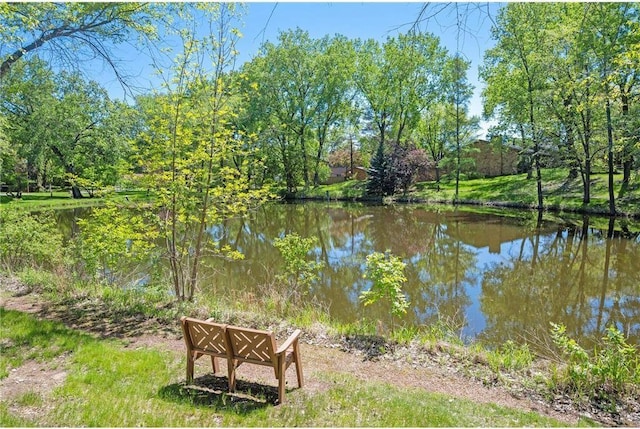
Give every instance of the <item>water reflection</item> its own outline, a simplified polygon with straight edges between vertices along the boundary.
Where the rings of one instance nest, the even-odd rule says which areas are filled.
[[[542,219],[537,213],[502,211],[496,214],[479,214],[470,210],[412,206],[378,206],[315,203],[311,204],[275,204],[262,207],[245,220],[233,219],[208,229],[216,246],[230,246],[244,253],[245,260],[230,262],[214,257],[207,261],[203,293],[242,296],[246,292],[257,294],[271,283],[281,263],[280,256],[272,244],[273,239],[295,232],[303,236],[317,236],[316,258],[326,263],[319,281],[313,286],[312,295],[326,306],[335,319],[348,323],[363,318],[388,321],[388,311],[384,304],[363,308],[357,297],[369,286],[363,277],[365,257],[375,251],[390,251],[406,261],[407,293],[412,307],[402,322],[417,325],[431,324],[440,318],[460,324],[463,337],[480,339],[490,345],[500,344],[508,339],[543,338],[548,334],[550,322],[566,324],[568,335],[579,339],[586,345],[600,338],[606,326],[613,323],[629,335],[631,343],[640,344],[640,257],[639,226],[628,222],[583,218]]]

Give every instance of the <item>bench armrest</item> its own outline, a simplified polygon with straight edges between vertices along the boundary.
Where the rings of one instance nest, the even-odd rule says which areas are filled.
[[[296,341],[297,341],[301,333],[301,330],[297,329],[291,335],[278,349],[275,354],[280,354],[286,352],[287,349]]]

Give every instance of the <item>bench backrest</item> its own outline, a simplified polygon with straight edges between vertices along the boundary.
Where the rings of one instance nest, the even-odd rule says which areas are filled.
[[[227,325],[185,317],[181,318],[185,340],[188,349],[215,355],[226,358],[229,347],[226,332]]]
[[[275,336],[271,331],[263,331],[247,328],[241,328],[229,325],[226,327],[232,353],[234,358],[246,362],[277,367],[277,362]]]

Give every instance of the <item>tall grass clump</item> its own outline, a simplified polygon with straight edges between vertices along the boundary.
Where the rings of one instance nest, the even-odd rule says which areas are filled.
[[[551,336],[554,343],[560,350],[566,360],[564,367],[557,372],[551,381],[552,387],[572,394],[581,400],[604,399],[614,403],[619,398],[640,392],[639,386],[640,382],[640,358],[637,348],[627,343],[623,334],[614,326],[607,327],[601,345],[595,347],[591,355],[575,341],[566,335],[566,327],[552,323]]]
[[[496,373],[500,373],[501,370],[521,370],[527,368],[532,364],[534,357],[527,344],[518,344],[511,340],[509,340],[496,349],[487,352],[487,360],[490,368]]]

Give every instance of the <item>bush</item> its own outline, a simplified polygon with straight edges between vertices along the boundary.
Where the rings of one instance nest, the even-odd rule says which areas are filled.
[[[0,263],[6,271],[18,271],[27,267],[55,269],[63,263],[63,237],[57,227],[52,214],[47,212],[34,215],[24,210],[3,207],[0,213]]]
[[[406,265],[399,257],[386,253],[375,252],[367,256],[366,261],[366,271],[365,278],[371,279],[372,285],[370,289],[361,293],[360,298],[365,306],[372,304],[380,300],[387,300],[391,307],[391,317],[405,314],[409,306],[408,302],[402,288],[407,279],[404,275],[404,269]]]
[[[318,277],[317,272],[323,268],[323,262],[307,261],[307,255],[312,249],[316,242],[315,238],[304,238],[295,233],[274,240],[274,245],[280,252],[284,260],[284,272],[276,276],[277,280],[289,286],[291,291],[303,295],[307,293],[311,285]]]
[[[113,203],[107,203],[105,207],[94,209],[89,218],[77,221],[82,231],[75,241],[76,256],[89,277],[94,280],[105,281],[109,284],[118,284],[123,285],[129,282],[135,283],[139,280],[140,272],[136,265],[148,263],[156,247],[154,241],[158,234],[150,226],[151,221],[145,213],[136,213],[131,210],[124,210]]]
[[[426,153],[421,149],[416,148],[412,145],[404,146],[398,143],[392,143],[390,152],[386,155],[381,144],[379,146],[375,156],[371,162],[371,167],[369,171],[369,179],[367,183],[367,194],[372,195],[383,196],[392,195],[399,191],[407,193],[409,189],[415,182],[417,176],[426,172],[429,167],[429,162]]]
[[[602,345],[594,349],[592,356],[572,339],[566,336],[566,326],[553,324],[551,334],[554,342],[559,348],[567,360],[565,370],[560,372],[558,380],[554,381],[555,387],[564,388],[582,398],[593,398],[604,397],[612,400],[623,395],[636,391],[640,380],[638,349],[628,344],[623,335],[615,326],[609,326],[606,330]]]

